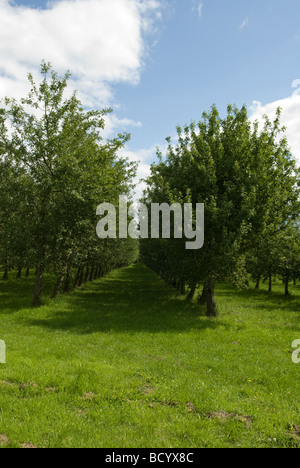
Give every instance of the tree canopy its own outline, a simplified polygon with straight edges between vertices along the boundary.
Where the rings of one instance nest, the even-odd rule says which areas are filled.
[[[183,291],[186,283],[191,289],[191,296],[198,283],[203,284],[207,307],[207,315],[217,315],[217,309],[214,298],[214,289],[216,281],[233,280],[241,283],[247,272],[247,260],[251,252],[255,258],[260,258],[267,249],[279,241],[282,250],[285,243],[281,239],[286,237],[291,227],[298,232],[296,221],[299,220],[299,174],[280,123],[280,108],[273,123],[266,116],[264,127],[261,131],[257,121],[253,126],[249,120],[246,107],[228,106],[227,115],[222,119],[215,104],[208,113],[204,113],[198,124],[192,123],[183,128],[177,127],[178,140],[174,145],[168,137],[168,149],[165,159],[158,150],[158,162],[153,163],[145,197],[147,203],[190,203],[194,206],[198,203],[205,203],[205,243],[201,250],[190,252],[185,250],[185,242],[175,239],[162,239],[142,240],[141,251],[144,261],[169,281],[178,285]]]
[[[13,99],[4,98],[0,111],[0,163],[1,167],[0,184],[1,189],[0,214],[1,263],[5,265],[5,277],[9,268],[13,266],[37,268],[33,305],[40,305],[44,271],[49,267],[58,275],[58,283],[53,295],[58,293],[71,268],[79,268],[79,278],[84,267],[89,270],[89,277],[102,274],[118,265],[130,263],[137,252],[130,239],[117,242],[112,240],[100,241],[95,234],[97,205],[103,201],[116,204],[120,195],[130,195],[136,165],[119,156],[118,152],[129,139],[129,134],[118,134],[115,138],[104,141],[101,134],[104,128],[104,118],[112,109],[85,111],[75,92],[66,98],[69,73],[60,79],[49,63],[43,62],[41,66],[42,81],[37,85],[32,76],[28,75],[31,90],[28,95],[19,102]]]

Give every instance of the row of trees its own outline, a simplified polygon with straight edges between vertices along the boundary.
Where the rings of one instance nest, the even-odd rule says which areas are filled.
[[[284,295],[289,296],[289,285],[291,281],[295,285],[300,276],[300,232],[299,223],[291,223],[291,225],[285,227],[282,232],[276,233],[269,238],[266,238],[264,243],[259,248],[257,247],[250,251],[247,257],[247,270],[251,275],[256,284],[256,289],[259,289],[261,280],[268,281],[268,289],[270,293],[272,289],[273,278],[279,277],[282,281],[284,286]]]
[[[131,263],[137,256],[137,247],[134,241],[125,239],[118,241],[113,239],[99,240],[96,235],[96,207],[103,201],[117,204],[120,195],[129,195],[132,187],[132,179],[136,171],[135,165],[117,155],[129,138],[128,134],[119,134],[116,138],[104,141],[101,135],[104,128],[104,117],[111,110],[85,111],[75,93],[66,98],[69,73],[60,79],[49,64],[43,62],[41,67],[42,79],[38,86],[29,74],[30,94],[19,102],[13,99],[5,99],[0,110],[0,264],[4,266],[4,280],[8,275],[8,271],[14,266],[20,275],[23,267],[36,269],[36,276],[33,305],[40,306],[44,271],[51,270],[57,274],[57,282],[53,295],[58,294],[64,283],[64,290],[68,291],[71,271],[77,267],[75,286],[80,284],[85,278],[93,279],[118,266]]]
[[[193,203],[205,203],[205,243],[201,250],[185,250],[186,239],[145,239],[140,242],[142,260],[169,282],[184,291],[189,288],[188,298],[192,298],[198,286],[203,285],[203,292],[199,302],[206,302],[208,317],[217,314],[214,292],[216,282],[227,280],[234,281],[236,285],[247,284],[250,273],[259,285],[259,279],[269,278],[271,288],[273,275],[280,274],[285,282],[285,293],[288,294],[288,282],[300,276],[299,192],[299,170],[291,154],[280,120],[280,108],[273,123],[265,116],[264,128],[260,129],[258,122],[251,124],[245,106],[240,109],[229,105],[225,119],[220,117],[217,109],[214,105],[208,113],[204,113],[202,119],[197,125],[193,123],[183,129],[178,127],[178,142],[174,145],[169,137],[166,158],[158,151],[158,162],[152,165],[151,174],[143,202],[149,205],[153,203]]]

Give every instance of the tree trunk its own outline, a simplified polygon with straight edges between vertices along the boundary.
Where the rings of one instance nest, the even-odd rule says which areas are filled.
[[[207,286],[207,300],[206,302],[207,306],[207,310],[206,315],[209,317],[216,317],[217,315],[217,308],[214,297],[214,287],[215,289],[214,279],[213,281],[212,279],[208,281]]]
[[[289,296],[289,275],[288,271],[286,271],[285,280],[284,282],[285,286],[285,296]]]
[[[30,272],[30,268],[29,265],[26,269],[26,274],[25,272],[26,277],[29,277]]]
[[[85,278],[84,282],[87,282],[89,277],[89,272],[90,270],[88,266],[86,270]]]
[[[4,271],[3,280],[6,281],[8,280],[9,268],[9,259],[7,258],[6,260],[5,267]]]
[[[193,285],[192,283],[191,289],[187,297],[187,301],[191,301],[194,297],[196,289],[196,285],[197,286],[195,282]]]
[[[42,264],[38,266],[36,276],[34,294],[33,301],[32,303],[33,307],[37,307],[41,306],[41,294],[43,286],[44,265]]]
[[[69,293],[70,283],[70,274],[71,270],[70,266],[68,266],[66,276],[64,287],[64,293]]]
[[[257,276],[257,279],[255,289],[258,290],[259,290],[260,286],[260,276],[261,275]]]
[[[272,292],[272,274],[270,271],[269,276],[269,285],[268,292]]]
[[[61,290],[64,280],[65,276],[64,273],[61,273],[58,277],[58,279],[54,289],[51,297],[54,298],[58,296]]]
[[[80,276],[81,272],[81,267],[78,267],[77,272],[74,283],[73,287],[74,289],[78,287],[79,285]]]
[[[18,279],[20,279],[22,274],[22,267],[18,267],[18,271],[16,277]]]
[[[81,272],[79,280],[79,286],[81,286],[83,284],[84,280],[84,267],[83,269],[82,267]]]
[[[92,267],[90,271],[89,278],[90,283],[92,280],[93,282],[94,267]]]
[[[201,305],[205,305],[207,301],[207,286],[205,285],[204,284],[203,289],[201,295],[202,296],[199,296],[198,300],[198,304]]]

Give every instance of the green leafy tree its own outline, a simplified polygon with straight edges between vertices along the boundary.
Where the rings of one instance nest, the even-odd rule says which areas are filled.
[[[239,273],[244,273],[245,268],[241,268],[241,257],[245,265],[245,254],[264,233],[276,232],[292,218],[296,210],[299,194],[297,187],[296,166],[288,147],[286,138],[279,138],[282,131],[280,127],[280,111],[272,124],[266,117],[264,130],[259,132],[257,123],[253,129],[248,118],[246,106],[239,109],[229,105],[227,115],[223,120],[214,105],[209,113],[204,113],[202,119],[197,125],[193,123],[183,129],[178,127],[178,142],[174,147],[170,141],[165,161],[159,153],[159,162],[152,166],[152,174],[148,181],[148,190],[147,197],[150,202],[192,202],[194,206],[198,203],[205,203],[205,246],[191,257],[191,253],[183,252],[184,242],[177,244],[180,255],[173,241],[163,241],[167,252],[163,257],[170,259],[172,255],[177,263],[177,271],[186,277],[191,285],[199,280],[204,286],[208,316],[217,315],[217,308],[214,298],[215,282],[236,278]],[[157,270],[166,268],[158,256],[156,256]],[[183,268],[185,256],[189,271]],[[151,257],[149,253],[144,256],[146,263]]]
[[[129,135],[125,134],[104,142],[101,136],[104,125],[104,116],[112,110],[85,111],[75,92],[70,98],[64,98],[70,74],[66,73],[61,79],[49,64],[43,62],[41,66],[42,80],[38,86],[29,73],[28,77],[31,87],[30,94],[19,103],[13,99],[6,99],[4,105],[0,111],[1,121],[1,163],[14,173],[18,172],[18,176],[15,180],[14,194],[6,208],[22,221],[25,238],[13,235],[15,221],[10,226],[6,223],[7,233],[2,228],[2,234],[6,241],[9,250],[17,257],[25,250],[22,261],[29,253],[34,256],[34,263],[37,269],[33,305],[40,306],[44,272],[47,267],[53,268],[59,278],[53,296],[59,292],[75,261],[80,260],[85,267],[96,256],[99,248],[99,240],[95,236],[96,216],[96,206],[104,200],[113,203],[117,201],[120,194],[126,194],[130,192],[132,178],[135,173],[135,165],[118,157],[118,151],[128,141]],[[6,194],[14,187],[13,182],[8,187]],[[5,211],[1,210],[1,216],[5,217]]]

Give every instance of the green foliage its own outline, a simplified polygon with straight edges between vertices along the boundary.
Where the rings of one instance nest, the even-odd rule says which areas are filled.
[[[245,106],[240,109],[229,105],[226,117],[222,119],[214,105],[209,113],[204,113],[202,119],[197,125],[193,123],[183,129],[177,127],[178,141],[174,147],[170,140],[165,160],[158,152],[158,162],[152,166],[152,174],[148,181],[148,189],[145,196],[148,203],[171,203],[175,201],[181,204],[188,202],[205,204],[205,245],[199,252],[185,252],[185,240],[180,242],[161,240],[144,240],[141,244],[142,257],[145,263],[153,268],[169,281],[177,283],[187,282],[191,287],[201,282],[207,290],[207,315],[215,315],[217,312],[213,297],[214,284],[219,281],[232,280],[237,284],[247,283],[246,272],[247,257],[257,258],[253,250],[268,250],[267,246],[279,242],[281,246],[286,243],[278,239],[279,232],[282,240],[287,238],[287,230],[299,215],[299,174],[280,125],[280,109],[272,124],[266,116],[263,130],[259,132],[257,122],[252,128]]]
[[[104,142],[101,135],[104,128],[104,117],[112,110],[85,111],[75,93],[71,97],[65,98],[70,73],[61,78],[44,61],[41,66],[42,80],[38,86],[29,73],[28,77],[31,87],[30,94],[19,103],[12,99],[5,99],[1,108],[0,161],[1,169],[0,184],[2,196],[0,203],[0,214],[1,262],[9,268],[14,266],[23,267],[33,266],[37,268],[37,276],[33,304],[40,305],[43,275],[46,269],[53,269],[58,275],[58,285],[53,294],[57,294],[68,271],[72,268],[93,268],[93,273],[102,274],[120,265],[132,263],[133,258],[131,243],[100,242],[95,233],[96,221],[96,207],[104,201],[116,204],[120,195],[130,195],[132,180],[136,169],[135,165],[118,156],[118,151],[128,141],[129,135],[122,135]]]

